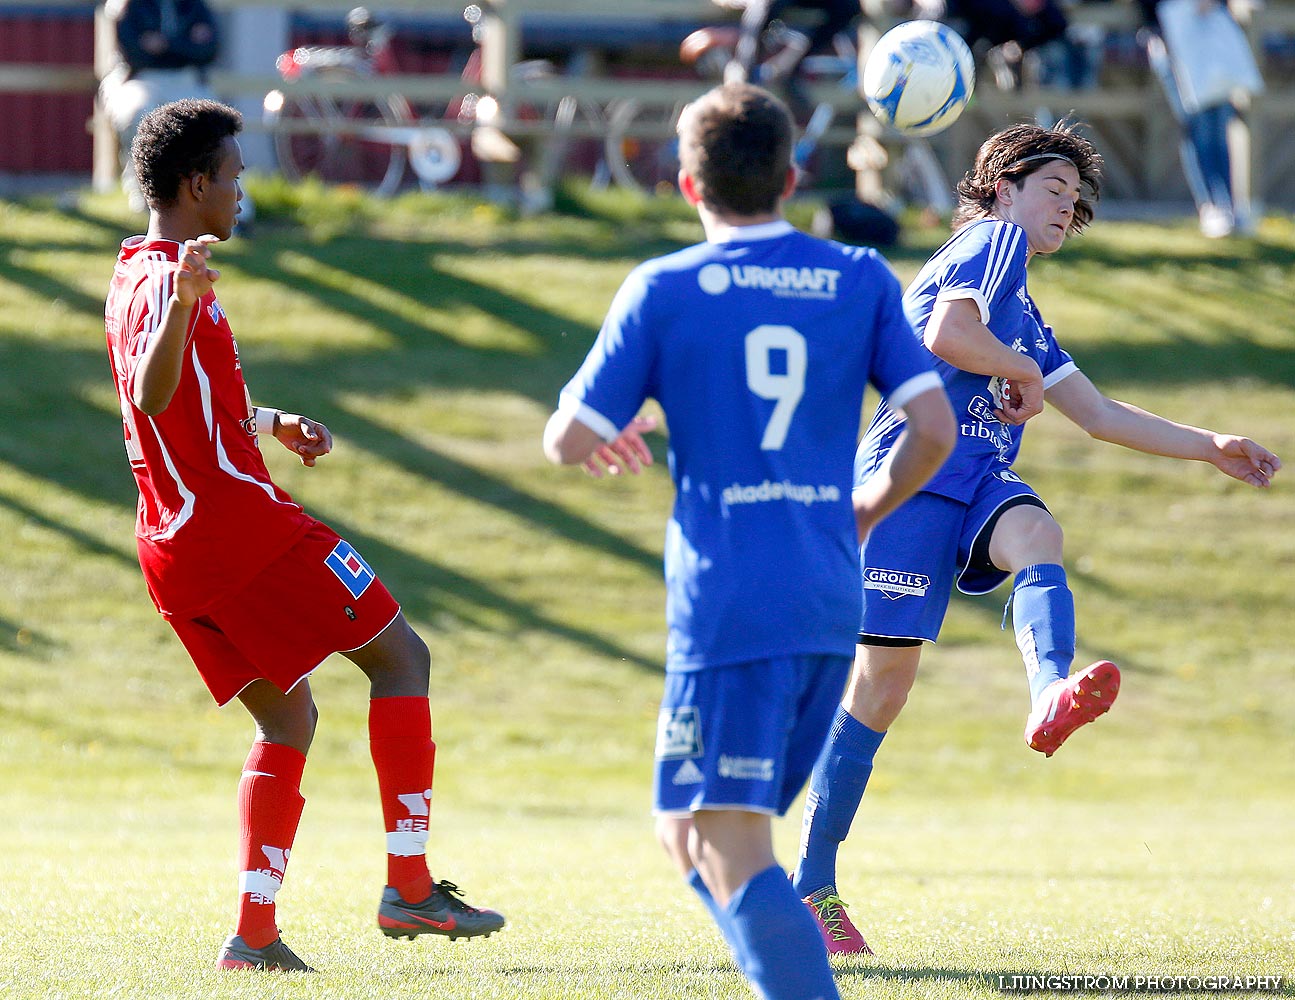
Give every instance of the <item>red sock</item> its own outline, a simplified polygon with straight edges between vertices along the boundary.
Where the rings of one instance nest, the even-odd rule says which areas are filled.
[[[427,697],[390,697],[371,700],[369,718],[370,749],[376,770],[387,838],[388,882],[407,902],[416,903],[426,899],[432,889],[432,879],[426,862],[425,847],[428,836],[428,820],[434,765],[435,745],[431,739],[431,717]]]
[[[237,792],[240,823],[239,864],[239,898],[236,931],[251,948],[262,948],[278,938],[274,897],[281,885],[304,804],[299,788],[306,757],[299,751],[286,745],[258,742],[252,745]]]

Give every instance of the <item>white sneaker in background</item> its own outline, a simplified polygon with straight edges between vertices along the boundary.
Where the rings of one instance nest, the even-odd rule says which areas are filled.
[[[1213,239],[1226,237],[1232,234],[1235,228],[1235,221],[1231,211],[1211,203],[1207,203],[1200,208],[1199,216],[1201,233],[1206,237]]]

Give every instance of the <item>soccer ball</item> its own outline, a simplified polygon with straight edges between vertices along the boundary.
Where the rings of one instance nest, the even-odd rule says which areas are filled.
[[[906,134],[922,136],[935,134],[950,125],[958,118],[973,92],[975,67],[972,53],[961,37],[945,24],[929,20],[912,20],[896,26],[883,35],[869,54],[863,73],[863,92],[874,114],[883,122]]]

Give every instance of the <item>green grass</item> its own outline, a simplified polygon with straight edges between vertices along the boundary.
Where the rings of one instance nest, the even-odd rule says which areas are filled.
[[[413,196],[382,205],[355,194],[264,183],[255,187],[263,220],[255,237],[218,248],[221,288],[255,398],[325,420],[338,449],[312,471],[281,450],[268,457],[276,479],[373,561],[431,647],[438,764],[432,866],[511,918],[505,932],[485,942],[386,942],[372,925],[382,873],[381,826],[364,736],[365,691],[358,672],[336,657],[312,679],[323,717],[303,789],[309,801],[279,912],[287,940],[324,972],[315,977],[216,976],[208,968],[232,918],[235,782],[251,729],[240,709],[217,710],[145,593],[132,546],[134,490],[123,456],[99,318],[116,242],[136,226],[115,198],[0,204],[0,522],[6,584],[0,591],[0,997],[749,997],[709,923],[652,842],[648,785],[663,636],[659,553],[671,491],[663,463],[637,481],[596,482],[542,461],[538,436],[559,389],[585,352],[616,286],[637,260],[699,238],[681,206],[568,191],[562,215],[523,220],[470,200]],[[1295,765],[1290,657],[1295,564],[1289,483],[1260,495],[1211,471],[1095,444],[1050,413],[1030,430],[1020,467],[1062,521],[1079,612],[1081,658],[1112,657],[1127,670],[1119,707],[1050,761],[1027,752],[1020,737],[1027,695],[1013,641],[998,629],[1005,593],[955,602],[948,625],[886,747],[841,867],[842,890],[881,957],[838,965],[845,997],[993,997],[997,972],[1295,975]],[[1272,217],[1254,242],[1207,243],[1187,225],[1102,224],[1032,273],[1032,291],[1071,352],[1105,391],[1181,420],[1250,434],[1290,459],[1295,453],[1294,226]],[[915,228],[890,259],[909,278],[943,234]],[[781,858],[795,856],[795,815],[776,827]]]

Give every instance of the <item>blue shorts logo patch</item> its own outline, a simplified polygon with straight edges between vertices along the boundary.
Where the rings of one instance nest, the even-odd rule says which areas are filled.
[[[353,598],[359,598],[376,578],[376,574],[350,544],[344,540],[340,540],[325,560],[326,565],[346,588]]]
[[[655,754],[658,760],[700,757],[702,753],[701,731],[697,707],[692,706],[664,710],[659,714]]]
[[[928,576],[915,573],[868,567],[863,572],[863,585],[865,589],[881,591],[888,599],[897,600],[906,595],[925,597],[931,582]]]

